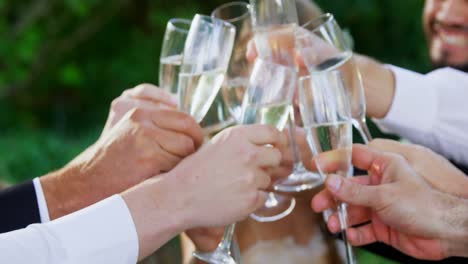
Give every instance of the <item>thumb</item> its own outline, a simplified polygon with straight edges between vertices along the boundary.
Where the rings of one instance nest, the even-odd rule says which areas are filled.
[[[379,195],[380,190],[379,186],[374,186],[364,185],[350,180],[334,174],[332,174],[327,177],[326,184],[327,189],[338,199],[341,201],[354,205],[369,207],[373,208],[377,208],[380,203],[379,198],[382,195]]]

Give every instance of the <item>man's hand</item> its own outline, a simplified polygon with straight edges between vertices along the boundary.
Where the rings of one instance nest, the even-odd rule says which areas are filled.
[[[162,238],[150,235],[155,228],[156,223],[168,221],[161,226],[172,225],[174,234],[189,229],[200,227],[210,227],[223,226],[244,219],[251,213],[263,205],[267,196],[266,189],[270,186],[271,178],[265,170],[278,166],[281,161],[281,152],[276,148],[286,144],[287,140],[283,134],[271,126],[259,125],[251,125],[229,128],[221,132],[194,154],[184,160],[168,173],[159,177],[151,179],[123,194],[132,214],[140,240],[140,257],[155,249],[154,244]],[[141,188],[146,189],[142,193]]]
[[[43,177],[40,180],[43,188],[51,220],[80,209],[116,193],[121,192],[148,178],[163,172],[169,171],[185,157],[195,152],[202,142],[202,131],[198,124],[189,115],[173,110],[169,103],[169,97],[156,88],[146,85],[130,90],[114,101],[106,128],[97,142],[60,170]],[[166,99],[157,100],[156,96]],[[164,100],[168,103],[160,103]],[[131,96],[136,96],[137,100]]]
[[[468,198],[468,178],[459,170],[443,157],[422,146],[410,144],[403,144],[393,140],[377,139],[369,143],[370,147],[379,151],[395,153],[403,156],[415,172],[422,176],[432,187],[442,192],[466,198]]]
[[[402,156],[395,154],[383,153],[361,145],[355,145],[353,149],[353,165],[369,172],[369,176],[363,176],[351,179],[346,179],[333,175],[328,177],[326,183],[327,188],[313,198],[312,207],[317,213],[335,207],[334,198],[349,204],[348,213],[349,225],[353,226],[369,222],[363,226],[348,228],[348,238],[353,245],[358,246],[372,243],[378,241],[388,244],[405,253],[417,258],[437,260],[452,256],[463,256],[463,245],[466,246],[466,237],[468,232],[466,224],[467,214],[467,201],[435,190],[427,183],[425,179],[414,170]],[[331,232],[340,232],[339,217],[335,214],[329,218],[328,226]]]
[[[173,95],[151,84],[141,84],[131,89],[125,90],[122,95],[116,98],[112,102],[111,107],[102,135],[105,135],[117,122],[121,120],[124,115],[134,108],[154,109],[177,109],[177,100]]]
[[[287,142],[286,137],[276,129],[270,126],[260,125],[230,127],[217,135],[209,143],[204,145],[198,152],[182,161],[174,170],[175,174],[180,175],[181,187],[187,199],[185,212],[192,217],[190,227],[204,227],[221,226],[244,219],[247,215],[263,205],[267,196],[266,190],[270,185],[271,179],[266,170],[279,166],[281,159],[281,154],[278,148]],[[266,146],[268,144],[276,147]]]

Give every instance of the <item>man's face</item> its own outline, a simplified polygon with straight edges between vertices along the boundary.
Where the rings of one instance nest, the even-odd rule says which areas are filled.
[[[449,66],[467,71],[468,69],[468,0],[426,0],[423,18],[424,29],[426,34],[430,51],[430,56],[433,64],[437,67]]]

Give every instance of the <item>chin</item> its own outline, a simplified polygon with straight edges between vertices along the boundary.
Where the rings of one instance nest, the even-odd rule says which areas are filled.
[[[451,54],[447,51],[443,50],[434,50],[434,46],[431,50],[431,61],[434,69],[449,67],[454,68],[460,70],[464,72],[468,72],[468,60],[462,61],[455,59],[457,55]]]
[[[463,64],[456,64],[441,60],[435,61],[437,60],[432,60],[432,63],[433,69],[437,69],[447,67],[449,67],[468,73],[468,62],[466,62]]]

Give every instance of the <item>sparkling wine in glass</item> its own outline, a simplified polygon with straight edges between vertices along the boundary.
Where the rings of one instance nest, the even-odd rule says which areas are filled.
[[[249,82],[249,87],[244,98],[242,106],[241,123],[246,124],[268,124],[274,126],[280,130],[286,125],[291,107],[292,98],[297,78],[295,70],[289,67],[257,59],[255,62]],[[276,221],[290,214],[295,206],[295,199],[270,192],[263,207],[251,214],[251,217],[258,221],[267,222]],[[236,264],[230,249],[234,235],[235,223],[226,227],[223,237],[216,250],[212,252],[194,252],[195,257],[209,263],[218,264]]]
[[[233,46],[235,34],[235,27],[228,22],[207,16],[196,14],[192,21],[188,35],[185,43],[182,62],[179,75],[178,92],[180,109],[188,113],[194,117],[197,122],[201,122],[207,113],[216,97],[221,86],[224,81],[225,75],[227,69]]]
[[[185,43],[188,33],[190,27],[191,21],[187,19],[173,18],[168,21],[164,35],[160,58],[159,73],[159,87],[173,94],[177,94],[178,85],[178,81],[183,52]]]
[[[296,67],[295,58],[295,34],[298,27],[298,18],[296,4],[296,0],[251,0],[251,8],[253,29],[255,33],[254,40],[259,58],[287,66]],[[294,119],[294,109],[291,109],[288,124],[291,150],[293,154],[293,158],[294,164],[292,173],[284,179],[277,181],[274,186],[275,190],[283,192],[299,192],[317,187],[323,183],[323,179],[321,175],[310,171],[306,169],[302,162],[302,157],[296,142],[296,129]]]
[[[314,161],[319,173],[325,177],[330,174],[336,174],[343,177],[352,177],[352,166],[351,162],[352,150],[352,121],[350,103],[345,87],[346,84],[340,71],[321,71],[299,79],[299,90],[300,110],[306,133],[307,142],[314,156]],[[338,211],[342,232],[343,240],[345,244],[347,263],[356,263],[356,258],[352,248],[347,239],[347,212],[345,203],[338,202]]]
[[[226,78],[221,89],[221,95],[228,110],[237,123],[241,123],[241,108],[243,97],[247,88],[251,70],[251,66],[247,60],[246,55],[248,42],[252,39],[253,35],[249,4],[241,1],[236,1],[232,2],[229,2],[218,7],[213,11],[211,16],[228,22],[236,27],[236,34],[233,51],[226,75]]]
[[[332,14],[325,14],[304,24],[296,33],[296,47],[299,52],[304,63],[310,73],[336,70],[341,72],[342,78],[345,83],[345,87],[351,104],[352,123],[359,132],[366,144],[373,139],[366,124],[366,111],[365,98],[362,80],[359,70],[356,65],[353,58],[353,53],[343,32],[334,18]]]
[[[249,87],[243,100],[242,113],[242,124],[248,124],[259,123],[272,125],[281,130],[285,127],[288,122],[292,107],[292,99],[297,81],[297,74],[294,68],[257,58],[253,68],[249,83]],[[251,214],[252,218],[260,222],[269,222],[276,221],[288,215],[294,207],[295,202],[293,198],[286,196],[270,192],[264,206]]]

